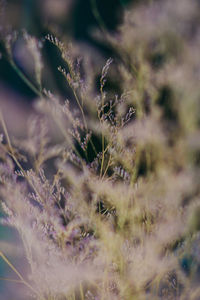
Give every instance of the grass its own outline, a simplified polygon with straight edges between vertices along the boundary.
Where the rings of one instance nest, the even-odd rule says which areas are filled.
[[[52,35],[46,37],[60,52],[67,69],[58,66],[72,95],[72,99],[64,100],[56,94],[42,86],[45,75],[42,71],[43,61],[36,38],[23,33],[23,38],[35,63],[33,78],[29,78],[15,65],[16,72],[38,95],[34,105],[36,112],[31,118],[27,131],[22,137],[14,136],[6,121],[6,115],[0,114],[0,119],[2,131],[0,149],[0,201],[5,216],[1,218],[4,224],[15,228],[19,233],[24,250],[28,271],[24,266],[24,274],[19,272],[10,258],[0,250],[0,258],[13,272],[13,278],[0,278],[24,285],[24,290],[19,290],[17,297],[42,300],[90,300],[194,299],[199,300],[199,228],[198,214],[200,206],[199,190],[199,90],[198,31],[199,27],[197,3],[191,0],[189,8],[186,0],[180,5],[169,0],[165,2],[155,2],[135,7],[128,12],[116,38],[106,35],[106,39],[122,58],[118,60],[109,58],[101,69],[99,77],[89,63],[84,66],[77,57],[77,45],[71,48]],[[109,76],[114,80],[119,79],[123,93],[119,96],[109,89]],[[13,40],[1,38],[8,52],[6,56],[12,64]],[[100,78],[98,84],[100,90],[96,91],[95,78]],[[190,33],[195,19],[196,32]],[[177,45],[171,41],[180,41],[182,48]]]

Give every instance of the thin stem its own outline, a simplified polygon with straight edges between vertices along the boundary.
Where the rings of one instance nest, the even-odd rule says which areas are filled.
[[[70,142],[68,135],[67,136],[66,132],[61,125],[57,117],[56,119],[53,114],[52,117],[53,117],[56,124],[60,130],[65,139],[66,139],[67,143],[71,143]],[[83,161],[81,156],[77,149],[76,148],[73,143],[71,144],[74,151],[80,159],[80,160],[83,166]]]
[[[21,280],[14,279],[10,278],[0,277],[0,280],[7,281],[11,282],[24,284],[25,283]]]
[[[66,79],[74,95],[76,101],[78,105],[82,115],[83,119],[84,125],[87,131],[87,124],[84,113],[83,108],[81,104],[81,103],[83,103],[83,101],[82,99],[80,104],[80,102],[79,98],[75,89],[70,82],[67,75],[65,69],[64,71],[59,69],[63,75]],[[74,71],[73,71],[71,66],[69,62],[65,59],[65,61],[69,70],[70,77],[74,80]]]
[[[104,149],[104,136],[102,132],[102,159],[101,164],[100,175],[101,178],[103,170],[105,156]]]
[[[94,143],[93,143],[91,138],[90,137],[89,141],[91,144],[94,151],[96,155],[98,154],[94,145]]]
[[[84,300],[84,295],[82,283],[80,283],[80,292],[81,300]]]
[[[105,170],[103,175],[102,178],[102,180],[105,176],[107,172],[110,165],[111,158],[111,154],[109,157],[108,163]]]
[[[42,94],[32,83],[24,74],[17,66],[13,60],[11,60],[13,59],[9,60],[10,64],[19,76],[26,84],[36,95],[40,97],[43,96]]]
[[[0,251],[0,255],[2,258],[10,267],[17,275],[20,279],[22,281],[24,281],[23,277],[16,269],[11,263],[5,256],[2,252],[3,251]]]
[[[95,18],[100,28],[105,35],[106,32],[106,26],[98,10],[96,0],[90,0],[92,8],[92,11]]]
[[[41,297],[41,296],[29,283],[25,281],[23,277],[20,273],[7,258],[2,252],[1,250],[0,253],[0,257],[2,257],[2,258],[7,264],[16,274],[20,279],[21,280],[20,283],[22,283],[30,289],[38,296],[39,296],[40,299]]]
[[[0,120],[2,124],[3,130],[5,134],[8,144],[10,151],[12,148],[11,143],[8,133],[6,125],[4,120],[3,115],[0,109]]]
[[[41,203],[45,204],[45,202],[42,196],[35,186],[34,185],[30,180],[22,166],[18,160],[15,155],[15,152],[12,146],[7,129],[3,116],[1,110],[0,112],[0,120],[2,124],[3,129],[7,140],[9,149],[8,153],[12,158],[18,167],[21,171],[23,175],[26,179],[28,183],[39,197],[41,201]]]
[[[101,167],[100,172],[100,176],[101,178],[104,164],[104,158],[105,154],[104,152],[104,148],[105,144],[104,146],[105,141],[103,130],[102,131],[102,156]],[[100,81],[100,86],[101,100],[102,104],[101,102],[102,108],[104,108],[104,102],[105,96],[103,90],[104,85],[102,77]],[[103,112],[102,113],[103,115]]]
[[[83,109],[81,105],[77,94],[74,88],[72,88],[72,90],[74,94],[76,101],[80,109],[83,119],[84,125],[87,131],[87,124],[84,113]]]

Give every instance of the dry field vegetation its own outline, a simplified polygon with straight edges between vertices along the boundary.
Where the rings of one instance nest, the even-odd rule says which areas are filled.
[[[19,137],[11,134],[4,113],[0,114],[1,127],[0,146],[0,204],[4,213],[1,222],[6,226],[14,227],[19,233],[24,261],[24,268],[18,269],[12,259],[12,255],[0,248],[0,258],[11,270],[11,278],[5,278],[8,289],[15,281],[14,295],[20,299],[55,300],[119,300],[166,299],[200,300],[200,197],[200,91],[199,87],[200,71],[199,49],[200,45],[200,2],[196,0],[166,0],[140,4],[126,12],[125,19],[116,36],[108,35],[102,25],[103,38],[116,50],[117,58],[108,58],[102,67],[97,90],[94,84],[98,67],[90,62],[90,55],[84,54],[75,43],[71,45],[65,37],[49,34],[45,38],[57,48],[68,68],[57,66],[68,84],[73,99],[62,99],[44,86],[43,59],[41,53],[42,41],[24,31],[20,36],[26,46],[34,65],[31,81],[23,75],[15,64],[12,53],[13,45],[20,34],[1,27],[1,39],[4,46],[4,54],[11,64],[37,94],[34,104],[34,112],[28,121],[27,130]],[[108,89],[107,78],[120,79],[120,94]],[[98,39],[102,39],[102,34],[97,32]],[[8,299],[3,294],[0,299]]]

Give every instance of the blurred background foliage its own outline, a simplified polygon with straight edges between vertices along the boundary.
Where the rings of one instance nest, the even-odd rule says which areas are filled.
[[[119,25],[123,22],[124,10],[138,1],[128,0],[72,0],[46,0],[42,1],[36,0],[25,0],[23,1],[9,0],[0,2],[2,12],[1,25],[2,31],[5,25],[11,30],[19,31],[19,37],[16,41],[13,47],[13,52],[15,63],[26,76],[31,76],[27,73],[25,60],[27,55],[22,38],[20,39],[21,30],[25,30],[29,34],[35,36],[44,43],[42,49],[42,57],[44,61],[44,67],[48,76],[45,83],[47,90],[50,86],[52,91],[57,93],[66,98],[70,92],[62,75],[56,68],[61,65],[65,68],[64,63],[56,47],[43,38],[49,33],[56,34],[56,36],[64,36],[67,40],[74,41],[87,45],[89,54],[91,52],[95,53],[95,59],[97,64],[102,64],[107,59],[116,55],[115,51],[105,39],[96,39],[94,32],[99,31],[100,35],[103,34],[102,29],[108,31],[113,34],[116,34]],[[5,51],[2,41],[0,41],[0,50],[1,54],[0,67],[0,84],[3,83],[7,85],[9,89],[13,89],[29,101],[33,100],[36,96],[34,92],[22,79],[3,54]]]

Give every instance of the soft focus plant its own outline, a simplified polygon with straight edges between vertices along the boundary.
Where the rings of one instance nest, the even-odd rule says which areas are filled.
[[[200,93],[199,88],[200,66],[199,57],[200,9],[198,1],[175,1],[167,0],[138,6],[128,12],[118,37],[106,36],[107,41],[115,48],[120,59],[109,58],[102,69],[98,93],[94,86],[95,72],[87,59],[79,58],[78,49],[49,34],[46,38],[58,48],[68,69],[58,66],[72,92],[73,101],[63,99],[42,87],[42,59],[37,39],[24,32],[22,37],[34,60],[34,77],[32,81],[20,74],[37,92],[38,97],[34,106],[37,113],[30,118],[26,138],[10,137],[4,116],[0,114],[2,129],[0,152],[0,189],[1,205],[5,215],[1,222],[17,229],[20,235],[29,267],[25,274],[20,274],[4,252],[0,251],[1,258],[11,267],[19,283],[24,284],[29,292],[27,299],[59,300],[96,299],[200,299],[199,281],[200,259],[199,237],[200,188],[199,179],[200,132],[199,105]],[[106,83],[109,75],[120,76],[123,93],[119,95],[109,91]],[[12,55],[12,35],[4,37],[5,54],[15,67]]]

